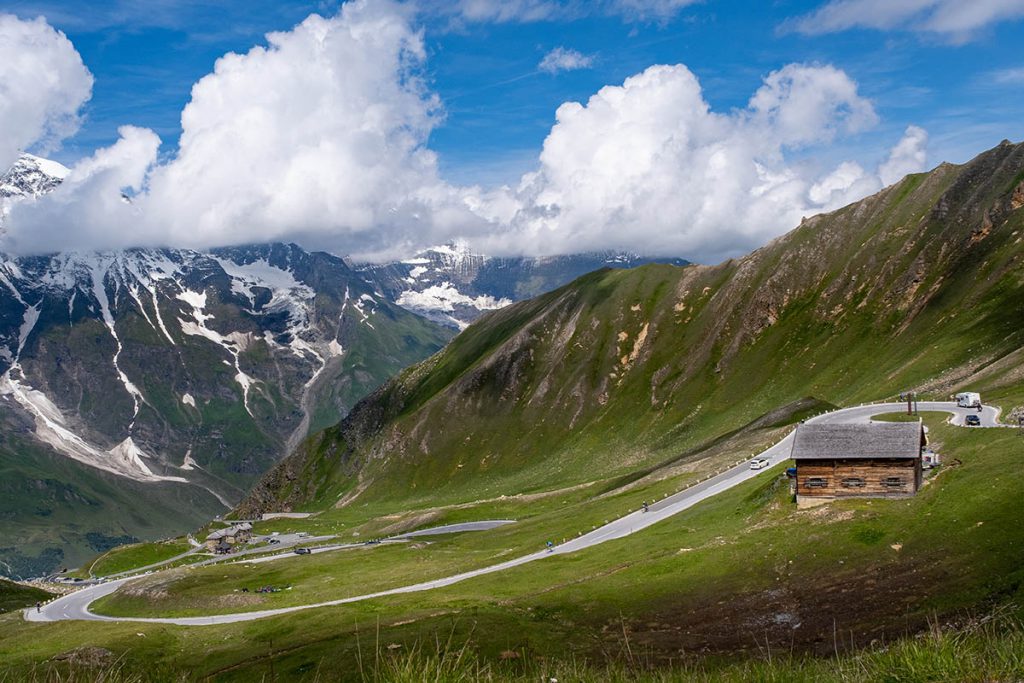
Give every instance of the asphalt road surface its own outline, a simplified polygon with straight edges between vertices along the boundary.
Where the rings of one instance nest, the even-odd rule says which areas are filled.
[[[74,620],[144,622],[192,626],[242,622],[316,608],[328,607],[392,595],[431,590],[554,556],[568,554],[635,533],[765,472],[750,469],[748,461],[738,465],[651,505],[648,512],[633,512],[565,543],[501,563],[432,581],[346,598],[312,604],[284,608],[200,617],[163,618],[108,617],[91,613],[88,608],[92,602],[115,591],[124,583],[133,579],[121,579],[89,587],[47,603],[38,611],[33,607],[24,612],[28,621],[43,622]],[[851,424],[869,422],[874,415],[905,411],[906,403],[882,403],[847,408],[809,418],[806,423]],[[998,427],[998,409],[986,407],[979,413],[976,409],[961,408],[950,402],[920,402],[918,411],[950,412],[952,424],[963,426],[967,414],[979,414],[983,427]],[[791,432],[784,439],[756,456],[769,459],[771,467],[787,460],[791,454],[792,438]]]

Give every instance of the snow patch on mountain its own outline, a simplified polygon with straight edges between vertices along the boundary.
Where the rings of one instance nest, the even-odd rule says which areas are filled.
[[[60,453],[92,467],[140,481],[166,481],[187,482],[182,477],[155,475],[140,457],[144,455],[129,437],[112,449],[104,451],[73,432],[59,408],[42,392],[33,388],[13,376],[21,372],[16,363],[0,379],[0,395],[7,399],[13,398],[19,405],[35,418],[35,436],[41,441]]]
[[[511,300],[504,298],[498,299],[489,295],[471,296],[461,293],[450,281],[425,288],[423,291],[408,290],[401,293],[396,301],[398,305],[413,311],[426,315],[439,312],[447,315],[448,320],[463,330],[469,324],[451,315],[455,310],[457,306],[471,307],[479,311],[498,309],[511,304]]]
[[[582,275],[604,267],[629,268],[653,262],[683,265],[687,262],[677,259],[650,259],[634,254],[618,252],[602,252],[543,257],[493,257],[472,252],[466,243],[459,242],[430,248],[400,261],[381,264],[364,264],[357,266],[367,280],[397,304],[442,324],[462,329],[486,311],[550,291]]]
[[[367,294],[361,294],[359,298],[355,299],[350,299],[346,291],[346,307],[354,308],[360,316],[360,323],[367,325],[370,329],[375,329],[370,319],[376,312],[377,301],[371,296]]]
[[[250,263],[239,263],[225,258],[213,257],[231,279],[232,291],[250,301],[250,307],[255,308],[256,296],[254,289],[261,288],[271,290],[271,300],[263,309],[267,312],[287,311],[293,325],[304,329],[308,323],[308,303],[316,296],[312,288],[298,281],[293,272],[271,265],[266,259],[259,259]]]
[[[206,322],[215,318],[212,314],[205,313],[207,293],[184,290],[176,297],[191,306],[193,320],[178,319],[183,333],[187,335],[203,337],[224,348],[233,358],[233,365],[236,372],[234,379],[242,389],[244,406],[249,415],[254,417],[249,402],[249,391],[258,381],[247,374],[241,369],[239,356],[251,345],[253,338],[251,333],[233,332],[227,335],[223,335],[209,328]]]
[[[122,370],[119,364],[119,359],[123,346],[117,333],[115,323],[105,288],[104,277],[108,269],[103,257],[98,256],[89,263],[92,278],[93,292],[101,308],[102,319],[115,341],[117,349],[113,356],[112,362],[115,370],[122,384],[133,399],[134,405],[134,412],[129,429],[133,426],[140,409],[140,404],[146,403],[146,399],[138,388],[127,376]]]

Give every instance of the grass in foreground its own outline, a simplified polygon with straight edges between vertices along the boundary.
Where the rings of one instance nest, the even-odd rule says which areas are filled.
[[[664,665],[627,650],[622,657],[601,661],[572,658],[531,658],[527,653],[507,649],[497,661],[478,657],[470,643],[454,644],[451,639],[433,641],[428,645],[416,644],[408,651],[378,642],[359,649],[354,665],[344,669],[325,659],[303,673],[301,680],[316,683],[351,681],[362,683],[420,683],[425,680],[448,683],[525,683],[560,681],[606,681],[612,683],[648,683],[758,681],[786,683],[929,683],[939,681],[981,682],[1018,681],[1024,674],[1024,629],[1019,619],[1004,610],[993,616],[952,627],[935,624],[926,633],[854,653],[816,658],[765,649],[756,657],[738,662],[710,661]],[[0,674],[0,683],[140,683],[195,680],[190,673],[161,670],[134,673],[107,651],[94,648],[78,650],[67,656],[16,674]],[[291,673],[271,670],[252,680],[267,683],[293,679]]]

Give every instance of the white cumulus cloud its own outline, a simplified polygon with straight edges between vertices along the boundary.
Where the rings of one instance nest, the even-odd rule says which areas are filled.
[[[534,169],[513,188],[458,187],[444,181],[427,140],[444,115],[439,101],[420,78],[427,52],[409,5],[382,0],[347,2],[334,17],[311,16],[290,31],[269,34],[266,45],[218,59],[213,72],[198,81],[182,114],[182,132],[177,151],[167,159],[158,155],[160,141],[152,131],[125,126],[117,143],[74,165],[65,183],[50,195],[15,205],[8,215],[0,248],[21,253],[142,246],[203,247],[280,240],[365,256],[389,257],[459,238],[488,254],[554,254],[617,248],[710,261],[744,252],[795,226],[803,216],[837,207],[880,188],[901,173],[923,168],[927,135],[913,126],[874,173],[851,161],[825,168],[808,160],[829,153],[831,144],[875,125],[876,111],[847,74],[831,65],[790,64],[768,74],[745,107],[723,112],[711,110],[696,76],[683,65],[657,65],[592,95],[585,103],[567,102],[559,107]]]
[[[111,171],[106,176],[140,188],[133,200],[134,220],[125,222],[122,210],[104,215],[107,188],[99,182],[78,182],[83,171],[76,165],[66,186],[53,195],[52,204],[91,205],[97,210],[60,216],[45,207],[50,198],[17,207],[8,218],[7,248],[43,250],[59,246],[106,247],[171,244],[195,247],[290,238],[347,248],[379,249],[396,240],[429,239],[435,228],[468,213],[438,178],[435,154],[425,146],[427,137],[440,119],[439,101],[426,90],[417,73],[425,57],[422,34],[412,27],[408,10],[402,5],[376,1],[347,3],[333,19],[312,15],[291,31],[268,34],[266,47],[256,47],[244,54],[228,54],[217,61],[213,72],[196,83],[182,115],[182,134],[176,156],[158,165],[152,144],[140,145],[137,130],[129,129],[132,140],[122,139],[114,148],[139,152],[140,158],[110,153],[131,169],[122,175]],[[151,169],[142,183],[137,177],[138,168]]]
[[[6,251],[29,253],[75,249],[88,250],[102,248],[153,244],[140,230],[144,219],[138,206],[125,200],[121,193],[141,190],[148,170],[155,161],[160,140],[152,130],[123,125],[119,130],[119,140],[109,147],[103,148],[74,165],[62,184],[49,194],[38,200],[15,204],[6,220],[3,247]],[[156,241],[157,246],[171,241],[166,239]]]
[[[562,47],[556,47],[550,51],[543,57],[538,66],[540,70],[553,74],[563,71],[568,71],[589,68],[593,65],[593,56],[584,54],[576,50]]]
[[[0,14],[0,169],[6,169],[17,159],[21,151],[34,145],[44,153],[77,131],[80,123],[79,111],[91,95],[93,79],[74,47],[64,34],[54,29],[42,18],[27,21],[8,14]]]
[[[942,35],[956,42],[968,40],[981,29],[999,22],[1024,17],[1024,0],[831,0],[813,12],[786,23],[783,27],[809,34],[824,34],[855,28],[888,29],[906,29]]]
[[[509,193],[516,199],[490,216],[509,227],[482,238],[482,249],[494,252],[567,253],[588,249],[619,248],[651,253],[680,254],[707,262],[744,253],[796,225],[803,216],[835,208],[881,188],[881,179],[849,161],[819,177],[786,160],[791,150],[826,145],[835,137],[865,129],[877,120],[873,108],[846,74],[830,66],[792,64],[770,74],[743,110],[720,113],[712,111],[694,74],[682,65],[654,66],[616,86],[604,87],[584,104],[571,102],[558,108],[555,125],[545,141],[538,170],[524,177],[519,187]],[[917,147],[901,142],[886,168],[893,169]]]
[[[830,65],[814,66],[791,64],[768,75],[749,103],[752,121],[769,131],[774,141],[781,145],[794,146],[831,141],[838,132],[851,133],[866,129],[878,121],[871,102],[859,96],[856,83],[844,72]]]
[[[903,137],[891,151],[889,157],[879,168],[879,176],[883,185],[889,185],[896,182],[908,174],[920,172],[926,169],[928,136],[926,131],[920,127],[911,125],[907,128]]]

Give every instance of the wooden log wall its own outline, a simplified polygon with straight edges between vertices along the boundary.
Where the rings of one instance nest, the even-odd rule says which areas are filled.
[[[920,461],[916,459],[832,459],[828,460],[802,460],[797,462],[797,496],[826,497],[903,496],[915,493],[920,485]],[[897,486],[886,483],[898,479],[903,481],[902,485]]]

